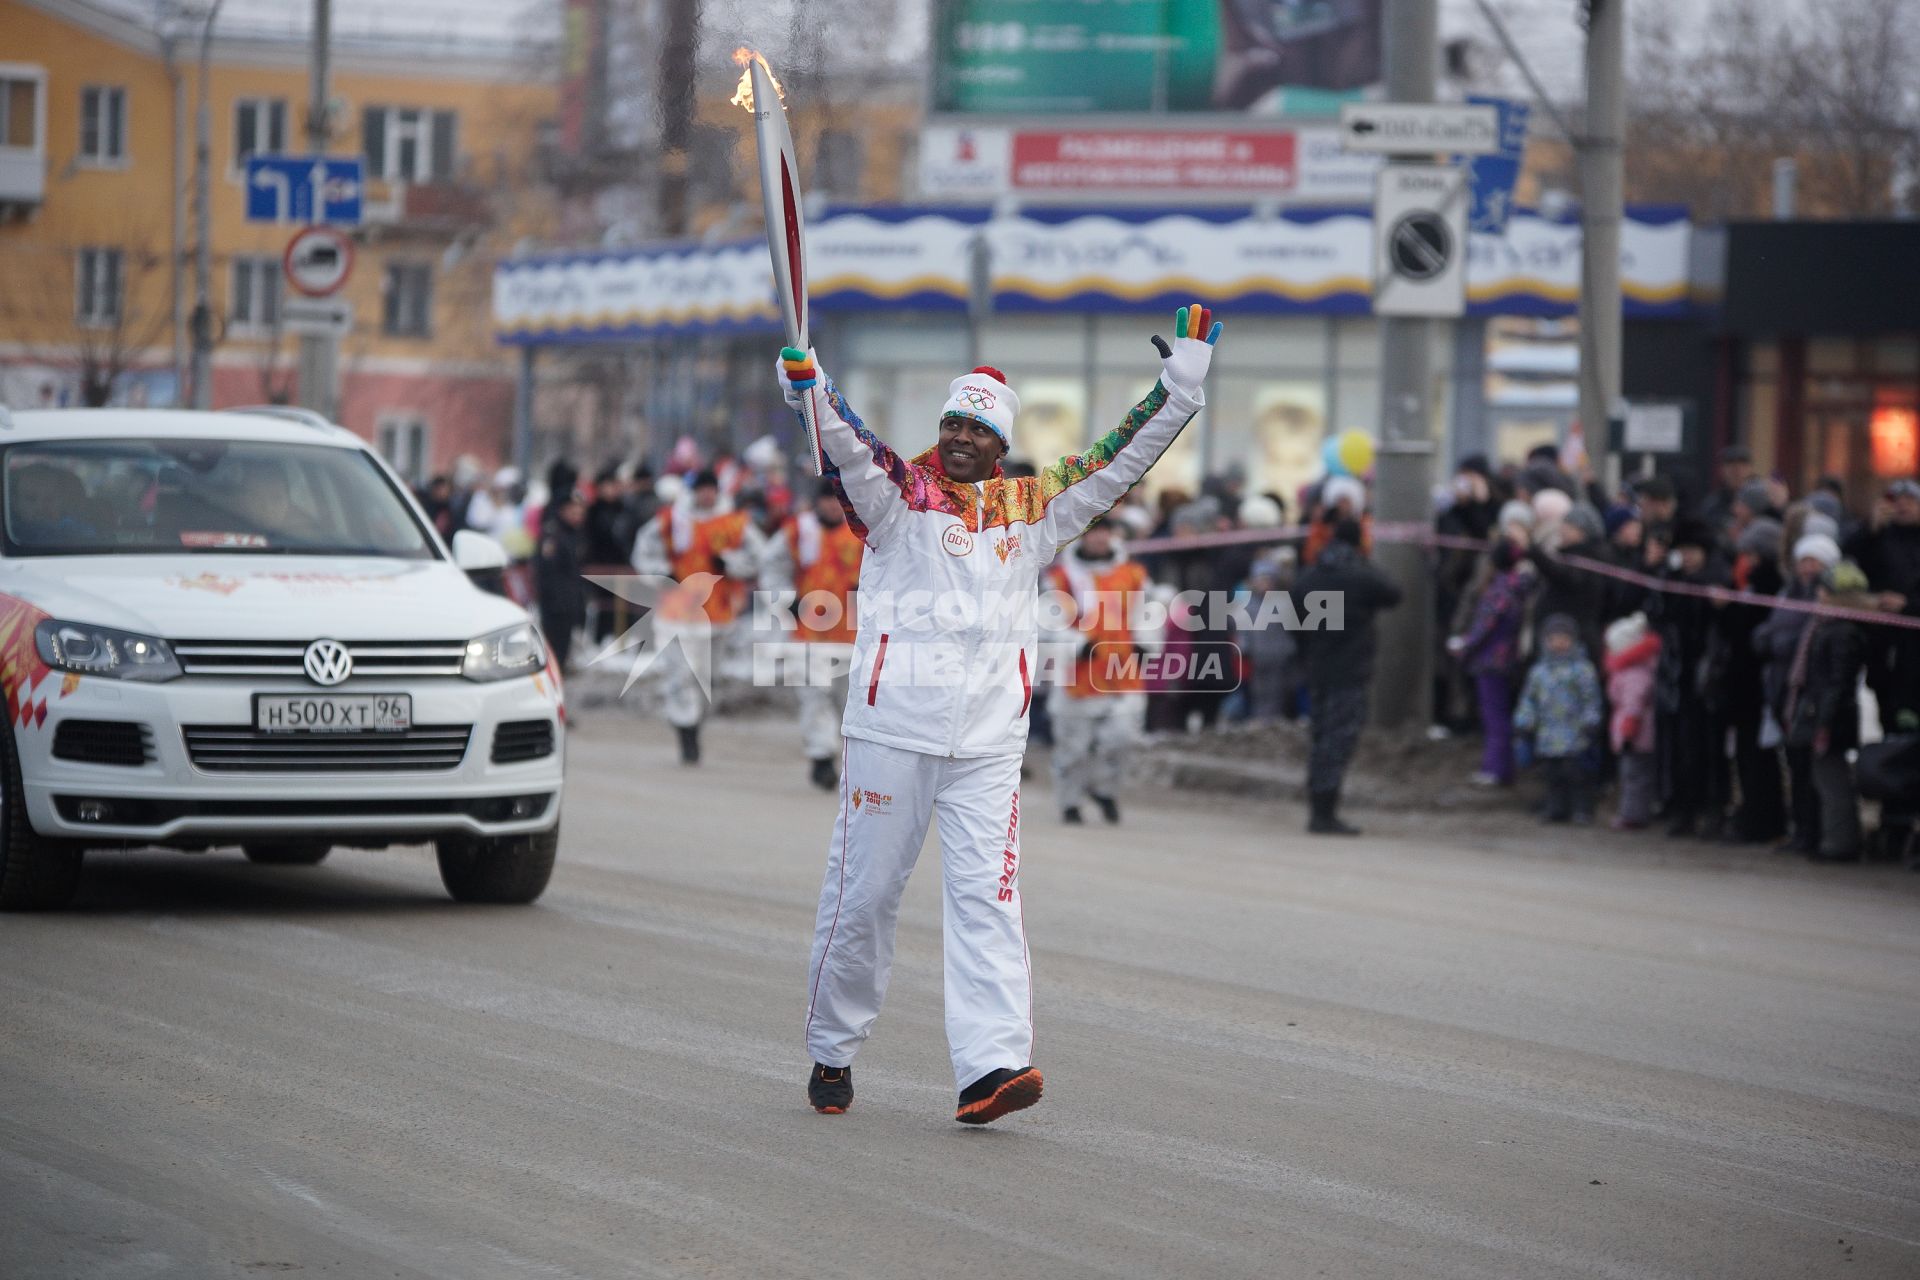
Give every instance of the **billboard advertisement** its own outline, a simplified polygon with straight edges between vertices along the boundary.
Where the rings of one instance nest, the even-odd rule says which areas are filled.
[[[1063,5],[1054,0],[942,0],[934,32],[934,112],[958,114],[1041,114],[1247,112],[1296,115],[1328,112],[1382,78],[1381,0],[1085,0]]]

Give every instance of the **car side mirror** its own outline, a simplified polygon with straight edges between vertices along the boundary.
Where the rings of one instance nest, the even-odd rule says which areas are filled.
[[[492,537],[470,530],[460,530],[454,534],[451,544],[453,560],[458,567],[469,574],[499,572],[509,566],[509,556],[503,545]]]

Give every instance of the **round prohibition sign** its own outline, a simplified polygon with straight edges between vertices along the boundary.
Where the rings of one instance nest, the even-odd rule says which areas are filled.
[[[332,227],[315,226],[302,229],[291,239],[283,256],[283,269],[286,280],[298,292],[309,297],[327,297],[338,291],[347,280],[354,258],[353,244],[346,234]]]
[[[1418,210],[1402,216],[1390,230],[1388,237],[1389,256],[1396,275],[1419,282],[1433,279],[1447,270],[1454,254],[1454,235],[1440,214],[1425,210]]]

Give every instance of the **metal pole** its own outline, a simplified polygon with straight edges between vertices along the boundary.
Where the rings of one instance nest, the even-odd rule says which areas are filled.
[[[192,315],[191,406],[198,410],[212,407],[211,364],[213,341],[213,320],[210,303],[210,118],[209,95],[211,37],[223,0],[214,0],[204,21],[199,47],[199,81],[197,89],[195,156],[195,304]]]
[[[1381,416],[1374,499],[1375,519],[1384,522],[1425,522],[1430,516],[1430,475],[1433,452],[1430,365],[1433,323],[1425,318],[1382,317],[1380,327]],[[1375,547],[1376,558],[1405,593],[1400,607],[1380,615],[1380,652],[1392,658],[1377,665],[1373,720],[1382,727],[1425,726],[1430,715],[1433,636],[1432,570],[1423,548],[1403,542],[1382,543]],[[1387,94],[1391,102],[1432,102],[1435,96],[1437,63],[1437,0],[1388,0],[1386,11]],[[1430,163],[1432,157],[1412,157],[1417,162]]]
[[[1612,444],[1611,424],[1622,401],[1622,303],[1619,272],[1624,180],[1622,143],[1625,125],[1623,73],[1625,0],[1591,0],[1585,54],[1587,100],[1586,133],[1579,150],[1582,193],[1582,289],[1579,319],[1580,339],[1579,415],[1595,476],[1607,476],[1607,454]]]
[[[310,98],[305,129],[308,153],[315,158],[325,155],[330,141],[330,34],[331,0],[314,0],[313,25],[310,55]],[[337,413],[337,338],[331,333],[309,333],[300,335],[297,371],[299,404],[332,419]],[[312,216],[316,222],[322,221],[322,210],[316,207]]]
[[[188,160],[187,151],[187,105],[185,80],[180,67],[178,32],[170,30],[163,40],[163,54],[171,91],[171,117],[172,151],[170,166],[170,226],[169,293],[171,312],[171,361],[175,385],[173,404],[181,404],[188,391],[188,312],[184,284],[187,214],[186,201]]]
[[[512,450],[512,462],[520,471],[523,477],[530,476],[533,448],[533,419],[536,348],[529,344],[521,346],[518,378],[515,393]]]

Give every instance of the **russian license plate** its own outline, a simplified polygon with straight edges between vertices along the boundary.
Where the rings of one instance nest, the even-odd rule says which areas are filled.
[[[263,732],[312,733],[398,732],[412,728],[411,699],[409,694],[312,695],[263,695],[255,698],[256,729]]]

